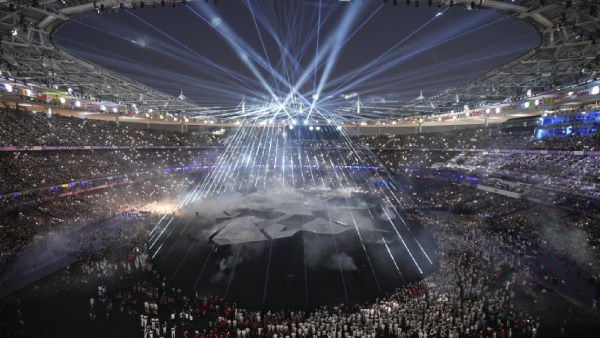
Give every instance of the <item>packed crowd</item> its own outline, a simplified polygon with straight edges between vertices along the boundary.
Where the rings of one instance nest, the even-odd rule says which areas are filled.
[[[516,302],[517,298],[543,299],[546,288],[571,289],[571,283],[560,282],[564,278],[558,268],[545,265],[541,258],[532,260],[527,257],[544,251],[545,246],[552,247],[557,259],[579,259],[562,254],[556,243],[545,243],[540,236],[541,224],[530,221],[540,215],[529,215],[526,207],[516,205],[512,200],[490,194],[469,195],[473,190],[449,187],[417,194],[417,200],[431,200],[451,206],[457,212],[444,214],[415,214],[435,235],[441,256],[439,270],[416,283],[405,285],[383,298],[369,304],[329,306],[311,310],[268,311],[244,309],[232,301],[216,297],[203,297],[180,288],[172,281],[155,271],[145,248],[146,235],[156,220],[136,221],[126,234],[121,233],[102,249],[82,254],[78,263],[61,273],[61,284],[74,289],[83,284],[90,293],[88,298],[78,300],[87,304],[87,319],[108,324],[121,319],[133,324],[121,330],[130,329],[141,337],[305,337],[310,336],[355,337],[501,337],[572,336],[578,332],[571,315],[558,324],[561,330],[550,334],[547,327],[553,325],[538,314],[530,314]],[[581,293],[581,301],[589,310],[594,304]],[[597,276],[592,276],[592,286],[600,287]],[[52,292],[51,288],[38,286],[39,292]],[[573,268],[570,277],[575,281],[578,268]],[[483,222],[480,213],[490,213]],[[458,212],[469,209],[471,215]]]
[[[178,177],[164,170],[171,168],[196,168],[209,164],[216,155],[208,149],[177,149],[121,150],[94,150],[12,151],[0,152],[0,207],[2,214],[0,218],[0,253],[3,260],[41,233],[56,226],[89,222],[108,217],[108,210],[114,210],[131,204],[148,203],[159,195],[189,186],[189,170]],[[163,146],[212,145],[220,143],[220,138],[210,133],[181,133],[138,129],[103,121],[96,121],[6,109],[0,111],[0,146],[33,146],[42,145],[65,146]]]
[[[171,131],[158,130],[130,127],[126,124],[118,126],[113,122],[60,116],[56,115],[49,116],[44,113],[35,113],[21,110],[5,109],[0,110],[0,146],[129,146],[133,147],[156,146],[179,146],[216,145],[220,143],[222,138],[211,133],[205,132],[193,132],[182,134]]]
[[[426,134],[413,135],[379,136],[364,140],[386,167],[396,172],[416,170],[443,171],[477,178],[483,181],[490,178],[506,180],[526,184],[537,190],[551,191],[555,193],[574,194],[588,198],[596,199],[600,198],[600,188],[598,180],[600,165],[600,157],[593,154],[583,154],[581,150],[594,150],[598,140],[594,137],[583,138],[579,137],[572,137],[542,140],[534,140],[532,131],[506,131],[515,130],[498,126],[485,129],[472,129],[438,134],[434,136]],[[536,149],[554,150],[550,152],[530,151]],[[492,151],[500,148],[507,151],[502,152]],[[459,149],[478,149],[469,151]]]
[[[91,320],[95,320],[99,314],[95,311],[103,305],[112,310],[113,306],[106,295],[112,292],[112,287],[123,282],[137,272],[148,271],[150,267],[146,264],[145,241],[149,224],[157,221],[157,213],[151,212],[126,211],[122,212],[115,209],[110,218],[111,228],[105,225],[99,226],[81,226],[75,237],[65,237],[66,243],[69,247],[69,253],[77,258],[76,262],[69,265],[52,278],[48,280],[37,281],[30,288],[30,297],[36,299],[51,297],[57,294],[64,294],[69,295],[64,301],[65,308],[61,312],[60,318],[54,318],[50,320],[60,321],[62,317],[73,304],[69,303],[70,297],[82,290],[91,290],[95,292],[89,300],[87,317]],[[33,318],[37,315],[35,308],[27,307],[27,302],[17,298],[16,312],[12,318],[4,312],[0,316],[0,336],[30,336],[35,328],[30,325],[31,317],[25,318],[24,313],[29,313]],[[132,311],[131,304],[117,303],[114,310],[125,314]],[[78,322],[70,322],[71,318],[64,318],[69,324],[71,334]],[[108,319],[108,313],[102,313],[104,317]],[[110,280],[110,284],[104,283]]]
[[[600,198],[600,190],[598,175],[600,168],[600,156],[584,155],[569,153],[547,154],[514,153],[476,152],[449,152],[437,150],[433,151],[379,151],[378,154],[384,165],[394,171],[403,171],[415,169],[434,171],[443,171],[457,173],[468,176],[476,177],[482,180],[493,178],[506,180],[531,186],[535,188],[580,195],[590,198]]]
[[[439,269],[419,282],[408,284],[369,304],[328,306],[315,309],[276,311],[245,309],[229,299],[206,297],[183,289],[155,270],[147,250],[147,236],[158,216],[139,216],[127,212],[177,194],[196,183],[195,175],[166,175],[53,200],[5,212],[0,217],[0,251],[4,264],[25,244],[37,242],[36,235],[117,217],[121,225],[112,232],[99,230],[70,242],[78,261],[60,272],[53,284],[40,280],[33,287],[39,296],[83,288],[88,295],[77,300],[87,311],[83,317],[94,323],[128,323],[120,329],[142,337],[202,338],[225,337],[377,337],[541,337],[557,324],[560,336],[580,336],[569,314],[561,323],[549,323],[521,303],[528,299],[533,303],[543,298],[546,290],[555,290],[597,316],[596,304],[600,296],[600,225],[597,218],[575,212],[551,210],[542,205],[476,190],[472,184],[452,183],[430,177],[408,177],[402,169],[415,167],[462,172],[480,176],[510,176],[537,185],[567,182],[565,187],[595,187],[599,165],[594,157],[569,155],[459,153],[386,149],[377,153],[383,163],[398,173],[400,182],[415,202],[411,216],[420,221],[434,234],[440,254]],[[196,159],[204,163],[211,161],[209,155],[186,150],[164,151],[107,151],[89,152],[18,152],[0,156],[0,176],[10,178],[2,181],[0,188],[8,192],[83,179],[188,165]],[[9,111],[0,115],[0,140],[5,144],[156,144],[189,144],[185,137],[166,133],[163,138],[147,131],[132,131],[105,123]],[[440,138],[421,135],[367,138],[366,142],[373,148],[498,148],[515,149],[542,147],[537,141],[506,133],[498,128],[458,131]],[[31,331],[22,314],[28,305],[18,301],[14,322],[8,323],[0,311],[0,336]],[[594,149],[587,139],[550,145],[555,149]],[[41,136],[32,136],[37,127]]]
[[[431,133],[396,135],[383,135],[364,137],[364,141],[370,148],[404,149],[417,148],[417,149],[426,148],[445,149],[449,148],[480,149],[548,149],[569,151],[590,150],[598,149],[598,139],[594,137],[584,137],[572,136],[563,138],[545,139],[535,139],[533,127],[510,128],[500,125],[486,128],[473,128],[441,133]]]
[[[600,269],[597,264],[600,260],[600,218],[577,211],[556,208],[552,205],[546,205],[512,198],[479,190],[467,185],[459,184],[448,185],[441,180],[434,181],[430,178],[418,178],[412,177],[413,185],[407,187],[421,190],[412,197],[423,210],[431,210],[446,211],[453,214],[478,215],[482,216],[485,220],[514,230],[535,240],[540,243],[545,243],[553,247],[555,251],[592,270],[600,275]],[[431,184],[430,189],[423,189],[427,184]]]
[[[212,164],[215,153],[208,150],[192,149],[179,149],[177,150],[111,150],[89,151],[45,151],[11,152],[0,153],[0,195],[32,189],[41,188],[84,180],[128,174],[142,173],[146,172],[159,173],[168,168],[189,167],[194,167]]]
[[[10,260],[12,255],[20,248],[27,244],[38,240],[49,231],[65,229],[75,225],[94,223],[112,217],[115,213],[132,208],[142,208],[148,205],[152,208],[152,203],[171,196],[175,196],[193,184],[195,177],[187,175],[169,175],[156,178],[142,180],[134,184],[122,185],[80,194],[73,195],[3,212],[0,218],[0,255],[2,262]]]

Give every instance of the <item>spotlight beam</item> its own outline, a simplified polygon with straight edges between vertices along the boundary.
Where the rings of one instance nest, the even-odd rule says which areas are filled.
[[[264,288],[263,295],[262,303],[263,305],[265,304],[268,286],[269,275],[270,269],[271,258],[272,254],[273,244],[272,239],[270,242],[269,253],[268,257],[267,268],[265,278]]]
[[[332,234],[331,237],[335,248],[336,254],[336,259],[337,261],[343,288],[346,301],[348,301],[349,300],[348,293],[344,276],[340,260],[340,254],[338,248],[335,234],[333,234],[333,223],[332,221],[330,212],[328,210],[328,213],[329,222]],[[327,201],[326,203],[327,209],[329,210]]]
[[[227,41],[238,56],[257,79],[263,87],[276,102],[279,102],[279,98],[258,70],[250,60],[251,59],[266,70],[271,72],[271,74],[285,84],[286,80],[277,72],[273,68],[273,67],[258,55],[258,53],[241,39],[237,35],[229,26],[224,23],[220,23],[218,26],[212,25],[213,28]],[[185,7],[202,20],[210,24],[208,20],[190,6]],[[208,7],[205,6],[201,8],[208,13],[208,16],[216,17],[216,13]],[[287,83],[287,87],[291,87],[291,85]],[[217,27],[221,29],[216,29]]]
[[[196,289],[199,281],[204,272],[208,262],[209,261],[214,250],[210,249],[208,254],[200,271],[195,281],[193,289]]]
[[[188,83],[187,87],[193,86],[211,90],[217,93],[221,93],[225,97],[230,97],[236,94],[237,85],[233,85],[231,81],[231,88],[227,88],[222,84],[216,84],[213,82],[201,81],[196,77],[187,76],[171,71],[164,70],[163,68],[147,64],[140,64],[139,60],[131,58],[118,54],[109,52],[103,49],[97,48],[90,45],[62,37],[57,37],[58,40],[65,41],[72,45],[80,46],[85,48],[84,50],[78,51],[77,54],[88,55],[87,59],[92,59],[101,64],[114,64],[118,58],[125,61],[118,65],[124,69],[135,70],[141,74],[148,73],[150,67],[152,70],[151,74],[162,73],[169,78],[178,79],[177,86]],[[190,63],[194,66],[200,65],[199,64],[171,53],[159,51],[174,58],[180,59],[185,62]],[[212,72],[205,67],[196,67],[204,72]],[[151,81],[156,79],[154,77],[137,75],[140,77],[144,77]],[[252,84],[245,82],[244,86],[252,87]],[[86,49],[95,51],[94,53],[89,53]],[[104,55],[110,55],[110,57],[102,56]],[[149,48],[157,51],[157,49]]]
[[[168,252],[166,253],[161,262],[159,265],[160,266],[164,265],[165,262],[174,248],[177,246],[172,244]],[[182,228],[182,229],[177,237],[179,238],[187,228],[188,226],[191,222],[191,220],[188,220]],[[170,238],[171,234],[175,229],[173,228],[169,233],[163,242],[163,244]]]
[[[412,260],[414,264],[422,276],[423,272],[412,253],[406,244],[403,238],[397,229],[394,223],[385,209],[386,208],[382,205],[381,204],[381,209],[382,209],[386,217],[392,226],[402,243]]]
[[[246,5],[251,14],[255,28],[261,44],[267,63],[270,65],[272,64],[271,62],[262,36],[261,31],[256,20],[256,15],[255,17],[253,7],[252,5],[250,1],[251,0],[246,0]],[[276,74],[272,74],[274,83],[277,88],[278,92],[279,91],[278,80],[275,75]]]
[[[330,38],[332,51],[327,60],[316,91],[313,97],[313,101],[311,105],[307,116],[310,117],[316,103],[327,81],[339,54],[341,50],[341,45],[351,28],[353,23],[358,15],[358,12],[364,7],[364,3],[358,3],[354,6],[348,6],[340,24],[337,28],[335,36]]]
[[[317,68],[319,57],[319,42],[321,26],[321,8],[322,2],[323,1],[319,0],[319,5],[317,23],[317,34],[316,38],[315,55],[314,69],[313,82],[313,90],[316,94],[317,90],[317,83],[316,85],[317,77]]]
[[[216,69],[223,69],[226,75],[230,76],[238,80],[243,83],[243,81],[234,73],[226,69],[224,69],[217,64],[202,55],[179,41],[168,34],[159,29],[147,21],[143,19],[137,15],[126,9],[124,12],[134,17],[138,20],[167,38],[186,50],[190,52]]]
[[[344,81],[333,90],[331,95],[335,96],[356,87],[360,84],[377,76],[394,66],[430,49],[450,42],[459,38],[490,26],[507,19],[509,17],[505,17],[480,25],[475,25],[476,22],[461,28],[462,32],[457,33],[451,30],[448,30],[437,36],[426,45],[422,45],[416,48],[411,48],[410,52],[404,53],[400,56],[384,63],[380,63],[376,68],[371,67],[375,64],[379,62],[386,56],[412,36],[437,18],[434,17],[389,49],[355,72],[350,73]],[[360,76],[360,78],[351,84],[347,84],[350,80]],[[477,20],[485,20],[486,16],[479,16]]]
[[[366,70],[370,69],[373,65],[377,63],[388,54],[394,50],[419,32],[435,20],[435,17],[434,17],[406,36],[383,53],[362,67],[356,72],[353,72],[346,81],[345,81],[337,88],[333,90],[333,94],[340,92],[344,90],[339,88],[345,85],[349,81],[359,75],[363,75]],[[347,86],[343,88],[347,88]]]
[[[241,244],[236,254],[234,264],[231,270],[226,289],[224,295],[223,299],[227,299],[227,297],[234,274],[235,270],[235,268],[237,265],[238,260],[243,247],[243,244]]]

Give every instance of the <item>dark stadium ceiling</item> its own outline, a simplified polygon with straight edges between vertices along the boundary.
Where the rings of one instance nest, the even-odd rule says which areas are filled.
[[[128,5],[121,9],[90,14],[78,17],[61,26],[53,36],[55,42],[73,55],[172,95],[179,95],[181,89],[187,98],[200,105],[214,108],[223,118],[240,115],[239,103],[245,98],[245,114],[265,116],[320,116],[319,112],[362,118],[377,118],[423,94],[429,96],[494,69],[537,46],[539,39],[535,28],[496,9],[466,10],[464,6],[438,7],[437,3],[396,7],[380,1],[356,1],[352,3],[333,1],[281,1],[221,0],[218,4],[198,2],[153,8],[150,4],[134,9]],[[356,102],[360,97],[360,114]]]
[[[142,10],[140,1],[38,1],[0,1],[0,22],[3,32],[0,70],[19,81],[46,84],[55,88],[72,88],[81,95],[136,105],[142,109],[156,109],[185,112],[189,114],[230,116],[240,109],[243,94],[245,112],[262,114],[266,111],[334,111],[347,117],[355,117],[361,106],[359,119],[444,112],[517,98],[529,90],[538,93],[596,77],[599,33],[597,4],[589,1],[530,0],[473,2],[464,0],[433,2],[421,0],[417,9],[413,0],[408,7],[403,1],[354,0],[350,3],[324,0],[292,1],[220,0],[216,6],[212,1],[187,1],[187,5],[167,1],[163,9],[160,2],[146,1]],[[188,99],[178,99],[181,88]],[[57,43],[76,57],[56,48]]]

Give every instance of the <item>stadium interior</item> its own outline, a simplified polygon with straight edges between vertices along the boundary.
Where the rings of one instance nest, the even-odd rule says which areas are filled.
[[[403,337],[419,338],[600,337],[600,29],[600,2],[589,0],[0,0],[0,337],[74,337],[213,338],[236,337]]]

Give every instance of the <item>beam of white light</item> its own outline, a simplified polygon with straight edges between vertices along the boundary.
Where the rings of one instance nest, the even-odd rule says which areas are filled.
[[[395,259],[384,237],[382,236],[381,235],[381,239],[386,248],[387,251],[397,271],[403,280],[404,280],[403,276]]]
[[[347,78],[332,91],[332,95],[336,95],[357,87],[360,84],[372,79],[372,78],[380,75],[394,66],[430,49],[450,42],[466,35],[498,23],[510,17],[504,17],[490,22],[479,24],[480,21],[485,21],[487,16],[477,16],[477,20],[469,23],[469,26],[451,26],[447,29],[432,37],[427,44],[423,44],[408,48],[400,55],[392,57],[389,61],[381,62],[385,57],[414,35],[436,19],[435,17],[431,19],[397,43],[389,49],[355,72],[348,73]],[[349,84],[348,82],[355,78],[359,79]],[[377,64],[377,68],[372,66]]]
[[[216,162],[215,170],[212,170],[209,175],[204,181],[204,186],[200,191],[200,195],[203,195],[207,189],[209,189],[211,186],[227,168],[228,162],[227,162],[235,150],[233,150],[238,148],[240,140],[242,139],[243,135],[246,131],[246,128],[244,128],[245,120],[242,120],[242,123],[238,127],[234,135],[230,135],[226,140],[225,149]]]
[[[201,192],[201,196],[205,198],[212,192],[213,186],[215,187],[220,184],[221,180],[226,176],[229,170],[231,170],[231,159],[234,152],[239,151],[239,147],[240,141],[243,137],[243,135],[247,132],[247,128],[244,128],[244,124],[241,124],[238,130],[243,130],[236,135],[231,142],[230,146],[220,155],[219,160],[220,165],[216,168],[221,170],[211,172],[209,178],[204,181],[209,182]]]
[[[229,136],[225,141],[225,149],[223,153],[218,158],[214,167],[203,181],[202,183],[198,183],[191,193],[192,197],[187,203],[193,202],[197,200],[203,196],[205,192],[215,180],[217,175],[217,171],[221,172],[225,170],[226,163],[228,154],[232,152],[230,149],[237,148],[236,142],[241,136],[243,132],[244,128],[242,128],[244,120],[242,123],[236,130],[234,134]]]
[[[204,62],[197,62],[195,57],[190,57],[191,55],[198,56],[187,49],[175,49],[170,45],[169,45],[159,40],[157,42],[146,46],[145,48],[157,53],[162,54],[199,68],[203,71],[213,73],[229,76],[233,74],[232,78],[247,86],[259,88],[258,83],[252,83],[252,80],[236,72],[229,70],[206,58],[199,59]],[[92,49],[102,53],[124,59],[132,60],[138,64],[140,60],[136,60],[112,53],[105,50],[93,47],[88,44],[83,44],[79,42],[59,36],[55,36],[55,38]],[[74,19],[77,24],[124,41],[129,41],[129,39],[125,37],[86,23],[82,20]],[[175,52],[186,50],[189,55],[179,55]],[[176,41],[180,47],[181,43],[171,38],[171,41]],[[155,26],[154,30],[159,30]],[[228,79],[228,76],[223,79]],[[152,67],[157,69],[157,67]]]
[[[237,85],[232,85],[228,88],[223,84],[205,81],[199,81],[197,77],[187,76],[177,72],[166,70],[164,68],[142,63],[138,60],[114,53],[86,44],[66,38],[57,37],[58,40],[67,42],[72,45],[77,45],[93,52],[78,49],[77,54],[86,55],[86,59],[94,61],[101,64],[118,64],[122,67],[129,70],[136,70],[140,75],[149,72],[153,75],[147,76],[137,75],[138,78],[144,78],[148,81],[156,81],[154,74],[161,73],[165,77],[176,79],[180,86],[189,87],[196,87],[211,91],[216,94],[220,94],[224,97],[230,97],[236,94]],[[249,83],[245,83],[246,86],[252,87],[253,85]],[[118,61],[119,59],[124,61]]]
[[[266,48],[263,37],[262,36],[261,31],[256,20],[256,17],[254,13],[253,6],[250,0],[246,0],[246,5],[250,12],[255,27],[262,47],[264,52],[267,63],[270,65],[272,64],[270,60],[269,55]],[[272,74],[276,88],[279,90],[278,81],[278,80],[274,74],[272,72]]]
[[[410,228],[404,219],[404,217],[400,214],[395,206],[394,207],[390,200],[388,196],[385,196],[385,197],[394,211],[397,216],[401,221],[413,239],[417,244],[421,251],[429,262],[430,264],[434,264],[433,263],[429,256],[424,249]],[[389,188],[388,190],[398,203],[400,203],[399,199],[396,196]]]
[[[205,193],[205,197],[213,192],[218,193],[222,191],[225,187],[224,186],[225,183],[230,181],[231,177],[235,174],[241,161],[243,156],[236,156],[237,151],[235,152],[232,151],[226,155],[225,163],[227,163],[227,169],[221,173],[214,185],[212,190],[210,189]],[[244,137],[246,133],[251,133],[251,128],[245,128],[244,132],[242,133],[242,137]],[[236,157],[235,162],[232,167],[231,163],[234,157]],[[242,142],[237,142],[236,145],[242,145]]]
[[[313,63],[309,67],[314,67],[313,100],[310,104],[311,112],[314,107],[319,97],[319,91],[316,85],[317,75],[317,70],[329,63],[321,64],[321,58],[319,54],[319,36],[321,24],[320,19],[320,11],[321,7],[319,7],[319,19],[317,27],[317,43],[315,57]],[[362,29],[362,27],[368,23],[383,7],[382,3],[378,8],[371,13],[351,34],[350,33],[347,37],[339,46],[335,47],[338,51],[342,49],[345,44]],[[297,86],[298,88],[303,84],[305,80],[305,76],[303,76]],[[332,47],[333,45],[331,43],[326,46]]]
[[[277,161],[279,158],[279,138],[277,137],[275,137],[275,146],[273,158],[273,171],[275,172],[277,168]]]
[[[347,82],[359,75],[363,75],[365,71],[371,68],[375,64],[381,61],[381,59],[393,51],[398,47],[414,36],[435,20],[435,17],[426,22],[422,25],[399,41],[390,48],[357,71],[352,73],[349,78],[345,81],[337,88],[332,91],[333,95],[337,96],[338,94],[342,92],[350,86],[344,86]],[[342,89],[339,88],[342,87]]]
[[[329,51],[335,48],[333,39],[329,39],[324,48],[324,52],[319,54],[318,51],[321,44],[317,41],[317,51],[315,54],[315,58],[312,63],[308,65],[307,70],[300,77],[298,81],[294,86],[294,90],[298,90],[309,79],[310,73],[310,69],[314,69],[314,80],[316,83],[316,71],[325,65],[321,63],[323,56],[329,54]],[[359,27],[352,32],[351,36],[353,36],[382,8],[381,4]],[[317,92],[316,85],[313,84],[313,100],[309,103],[309,110],[311,110],[310,108],[314,108],[315,102],[319,95]],[[349,41],[349,37],[345,40],[344,40],[340,46],[337,46],[337,50],[340,50],[347,41]],[[317,29],[317,35],[320,35],[320,30],[321,24],[320,24],[316,25]],[[287,53],[287,48],[285,48],[280,42],[280,47]],[[305,39],[305,41],[312,41],[309,39]],[[319,15],[320,13],[321,7],[319,7]],[[321,23],[321,19],[317,21]]]
[[[236,94],[232,89],[226,88],[221,85],[215,85],[211,82],[198,81],[197,77],[189,77],[176,72],[170,71],[160,68],[156,68],[154,73],[160,73],[169,78],[176,79],[177,83],[186,87],[194,87],[212,91],[214,97],[218,94],[224,98],[228,98]],[[81,51],[77,54],[84,55],[89,55],[89,59],[93,59],[97,62],[102,63],[108,63],[117,64],[130,70],[134,70],[142,74],[152,70],[147,65],[141,64],[138,61],[131,59],[125,62],[116,60],[115,57],[122,58],[121,56],[115,55],[108,57],[103,56],[97,53],[92,53]],[[156,81],[155,76],[146,76],[138,75],[137,79],[144,79],[148,82]],[[217,110],[217,113],[211,114],[217,117],[221,115]],[[210,110],[203,110],[208,114],[210,114]],[[93,47],[85,47],[91,49]]]
[[[268,130],[264,130],[267,128],[262,128],[261,133],[259,140],[259,142],[256,148],[256,152],[254,153],[253,158],[257,160],[259,157],[258,155],[260,151],[265,149],[264,143],[266,139],[268,132]],[[262,165],[262,159],[261,157],[260,161],[256,161],[254,165],[251,168],[250,174],[248,175],[248,179],[252,179],[252,174],[256,165],[258,165],[256,176],[256,179],[258,179],[260,170],[260,165]],[[256,186],[256,180],[254,186],[255,188]]]
[[[238,56],[257,79],[263,87],[276,102],[279,102],[279,97],[273,90],[255,66],[249,59],[252,59],[269,72],[281,82],[286,83],[285,78],[275,71],[272,66],[268,63],[251,47],[232,30],[228,25],[221,21],[218,25],[212,25],[216,32],[217,32],[227,41]],[[203,6],[199,8],[204,12],[206,17],[219,17],[211,7]],[[187,6],[186,8],[199,18],[210,24],[212,23],[194,9],[193,6]],[[291,85],[287,83],[287,87],[291,89]]]
[[[494,61],[497,57],[505,55],[512,55],[522,53],[528,51],[529,47],[524,48],[505,50],[501,53],[474,58],[465,57],[456,57],[462,60],[455,63],[446,60],[446,62],[433,65],[417,70],[410,71],[397,75],[399,76],[381,77],[369,81],[369,89],[363,92],[368,95],[371,94],[376,95],[389,88],[401,87],[404,85],[413,85],[416,79],[421,77],[422,73],[426,73],[433,78],[431,81],[421,82],[418,84],[423,88],[427,88],[431,86],[439,87],[440,84],[455,83],[463,81],[467,78],[471,78],[480,74],[482,72],[476,69],[470,72],[469,71],[451,76],[446,75],[450,69],[455,69],[464,64],[469,64],[488,61]],[[366,107],[369,109],[386,109],[382,107]],[[435,75],[440,73],[440,77]],[[465,62],[464,58],[469,59]],[[376,119],[381,117],[375,117]]]
[[[149,250],[151,250],[156,243],[160,238],[165,231],[169,226],[173,220],[174,219],[172,216],[171,218],[166,224],[163,228],[161,232],[158,235],[149,247]]]
[[[257,17],[261,25],[270,35],[280,49],[281,59],[276,69],[285,69],[292,68],[300,74],[303,70],[302,65],[297,61],[304,58],[308,49],[318,32],[319,27],[315,25],[304,26],[304,22],[313,22],[315,19],[311,17],[306,17],[305,12],[306,6],[300,2],[296,2],[293,4],[300,4],[290,9],[291,13],[286,10],[281,13],[274,4],[264,3],[260,6],[256,7]],[[321,16],[321,25],[329,20],[338,8],[337,4],[328,4],[328,6],[319,6],[319,12],[326,8],[325,14]],[[270,10],[270,13],[261,13],[265,10]],[[280,21],[280,14],[283,14],[283,20]],[[310,64],[306,69],[312,69]],[[284,4],[288,7],[291,2]],[[295,87],[297,90],[301,85]],[[298,27],[304,27],[299,30]]]
[[[317,87],[314,98],[308,113],[308,117],[311,114],[316,102],[321,94],[341,50],[341,45],[345,39],[348,33],[355,21],[359,13],[364,7],[366,3],[358,3],[353,6],[346,6],[347,11],[345,12],[340,24],[336,30],[335,36],[330,37],[332,47],[332,51],[327,60]]]
[[[246,148],[246,150],[242,156],[243,161],[242,162],[242,166],[247,170],[250,166],[250,173],[248,176],[250,179],[252,171],[254,167],[256,156],[252,156],[257,140],[260,144],[260,139],[255,136],[252,139],[250,146]],[[242,189],[244,182],[244,177],[239,177],[242,170],[238,170],[238,175],[233,179],[233,183],[239,181],[238,191],[242,191]],[[264,132],[264,128],[262,128],[261,131]]]
[[[331,237],[333,241],[336,253],[336,260],[337,260],[341,278],[345,296],[346,300],[348,300],[348,292],[346,287],[346,283],[344,278],[343,271],[341,265],[340,258],[340,254],[337,245],[336,237],[333,231],[333,223],[331,217],[331,213],[328,211],[331,209],[329,209],[327,201],[325,201],[328,212],[327,213],[328,215],[331,232],[332,233]]]
[[[161,217],[161,218],[157,223],[154,228],[150,231],[149,236],[151,236],[157,228],[160,223],[166,218],[167,214],[166,214]]]
[[[390,223],[397,234],[403,245],[409,254],[413,262],[417,268],[420,274],[424,274],[423,273],[419,265],[414,257],[412,253],[406,244],[402,236],[401,236],[394,223],[385,209],[386,209],[382,204],[381,208],[386,216],[386,217]]]
[[[257,173],[255,183],[255,187],[257,187],[260,177],[261,167],[264,167],[265,169],[263,177],[264,179],[263,184],[263,188],[266,184],[266,179],[268,168],[268,161],[269,161],[268,157],[265,157],[265,153],[267,148],[266,143],[268,139],[269,143],[269,150],[270,148],[270,141],[272,140],[272,136],[271,132],[273,126],[269,124],[266,131],[265,140],[263,140],[263,144],[261,147],[262,153],[261,151],[260,161],[260,165],[257,170]]]
[[[386,193],[384,197],[392,207],[392,208],[397,216],[401,221],[407,230],[410,234],[412,238],[417,244],[419,248],[429,262],[430,264],[434,264],[424,249],[421,244],[412,231],[404,219],[404,218],[393,204],[389,199]],[[386,189],[386,191],[393,196],[393,197],[399,205],[402,205],[401,201],[398,198],[394,192],[390,189]],[[371,163],[377,166],[383,167],[383,165],[377,157],[375,156],[374,159]],[[348,139],[346,142],[346,146],[351,149],[354,149],[351,140]],[[386,173],[390,182],[393,181],[391,176],[386,169]],[[356,154],[359,152],[353,150]],[[385,214],[389,217],[384,209]],[[363,161],[359,161],[359,163],[363,163]],[[395,226],[394,229],[398,232]],[[375,155],[371,152],[371,155]]]
[[[375,272],[361,234],[354,216],[351,209],[348,209],[352,219],[353,224],[357,233],[359,240],[364,252],[365,256],[366,257],[376,283],[379,290],[381,293],[381,289]],[[355,183],[353,179],[353,184],[351,184],[345,174],[343,169],[340,169],[344,178],[346,181],[348,187],[357,186],[356,181]],[[339,180],[332,158],[330,157],[331,164],[334,171]],[[351,208],[347,198],[344,198],[345,202],[348,208]],[[344,156],[337,156],[343,161],[345,162]],[[339,182],[341,188],[343,186],[343,182]],[[328,211],[329,217],[331,223],[331,217]],[[400,272],[397,266],[396,264],[397,271]],[[335,153],[339,155],[339,152],[335,152]],[[395,259],[394,262],[395,265]]]
[[[269,138],[269,143],[267,157],[267,161],[265,161],[265,166],[264,164],[265,169],[264,174],[263,188],[266,188],[267,178],[269,170],[269,160],[271,157],[271,153],[273,145],[273,131],[269,128],[271,128],[271,125],[268,126],[270,132],[271,130],[271,134]]]
[[[242,244],[240,244],[239,248],[235,257],[234,263],[230,274],[225,292],[223,298],[227,299],[228,294],[231,283],[232,282],[235,270],[235,268],[237,265],[239,258],[241,252],[244,245]]]
[[[229,70],[222,67],[207,58],[189,47],[185,44],[182,43],[170,35],[159,29],[147,21],[143,19],[137,15],[126,9],[124,12],[134,17],[138,20],[167,38],[174,42],[181,47],[187,50],[193,54],[206,62],[217,69],[224,70],[225,74],[239,80],[243,83],[242,79],[239,79],[238,75]]]
[[[173,227],[160,246],[152,257],[153,258],[157,255],[160,250],[160,249],[166,242],[174,231],[176,227]],[[170,255],[170,254],[175,247],[175,245],[172,245],[168,252],[165,255],[162,260],[160,264],[162,265],[167,259]],[[191,222],[191,219],[186,222],[184,226],[178,235],[178,239],[181,236]]]
[[[235,152],[233,149],[237,148],[240,143],[239,143],[247,129],[248,128],[244,128],[244,121],[242,121],[236,132],[236,133],[227,146],[224,152],[220,156],[218,161],[218,165],[214,170],[210,172],[209,176],[205,181],[205,185],[197,198],[203,197],[203,198],[207,197],[212,190],[212,187],[220,181],[220,180],[227,172],[231,167],[229,164],[232,157]]]
[[[380,292],[382,291],[380,286],[374,269],[363,239],[359,229],[355,218],[352,212],[352,210],[349,210],[353,223],[355,229],[364,252],[376,283],[378,288]],[[346,203],[348,207],[350,206],[347,199],[345,199]]]
[[[308,154],[306,154],[306,160],[305,162],[307,163],[310,170],[311,177],[313,185],[313,187],[317,187],[317,186],[315,178],[313,171],[313,168],[310,163],[310,158]]]
[[[422,273],[421,269],[412,256],[411,252],[410,251],[404,242],[404,241],[397,230],[392,221],[392,226],[393,226],[405,247],[413,259],[413,261],[421,273]],[[400,270],[397,265],[395,260],[389,249],[385,240],[382,235],[382,240],[388,250],[389,254],[396,267],[401,276]],[[421,245],[418,241],[413,234],[413,238],[427,259],[432,264],[431,260]],[[394,210],[398,216],[402,221],[403,222],[405,227],[412,233],[412,232],[402,217],[394,207]],[[350,149],[354,149],[354,148],[351,142],[346,142],[346,146],[350,148]],[[355,221],[354,216],[350,210],[350,213],[354,222],[357,231],[358,233],[358,228]],[[344,162],[345,166],[348,166],[348,164],[345,157],[341,157],[342,161]],[[362,236],[361,238],[360,233],[359,231],[359,235],[362,245]],[[356,154],[357,158],[359,156],[357,152],[353,150]],[[366,253],[366,248],[364,248],[364,243],[363,245],[363,249],[365,250],[365,255]],[[347,178],[346,177],[346,181],[349,185],[349,182]],[[356,181],[355,183],[353,179],[353,184],[356,185]],[[389,214],[388,216],[384,209],[384,211],[388,217],[389,220]],[[362,163],[363,165],[367,165],[367,163]],[[367,254],[367,259],[369,259],[368,256]],[[348,204],[348,201],[345,202]],[[333,166],[333,161],[332,164]],[[391,223],[391,218],[390,221]],[[369,262],[370,264],[370,259]]]
[[[319,4],[317,23],[317,33],[315,51],[314,73],[313,78],[313,90],[316,94],[317,90],[317,83],[316,85],[317,77],[317,68],[319,57],[319,44],[321,25],[321,10],[322,0],[319,0]]]
[[[259,132],[257,132],[261,134],[258,136],[256,134],[253,140],[248,157],[247,164],[245,169],[246,173],[241,176],[240,181],[240,191],[243,182],[244,184],[244,177],[247,177],[246,184],[246,192],[249,188],[249,180],[252,179],[252,175],[254,171],[254,168],[258,166],[257,173],[260,169],[261,161],[258,161],[258,152],[262,149],[263,142],[266,138],[265,132],[267,128],[261,128]],[[247,174],[248,166],[250,166],[250,172]]]

